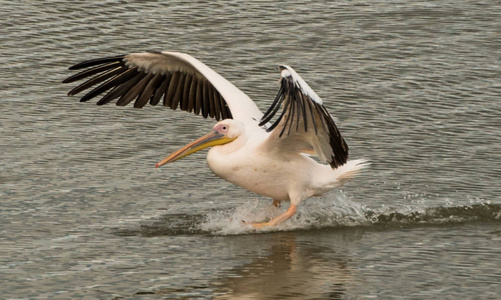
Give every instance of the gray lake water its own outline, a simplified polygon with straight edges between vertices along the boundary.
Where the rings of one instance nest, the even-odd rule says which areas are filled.
[[[339,1],[333,2],[213,1],[0,1],[0,295],[4,299],[51,298],[127,299],[499,299],[501,287],[501,5],[500,1]],[[167,154],[208,131],[215,121],[162,107],[118,108],[114,105],[99,107],[65,95],[71,87],[60,82],[73,73],[66,68],[82,60],[148,50],[186,51],[210,66],[251,96],[262,110],[268,108],[278,88],[278,63],[290,64],[323,99],[351,148],[350,157],[370,159],[372,167],[338,191],[302,203],[297,216],[270,232],[262,233],[243,227],[238,220],[279,214],[268,209],[272,201],[238,188],[212,175],[205,161],[206,151],[156,170],[154,164]]]

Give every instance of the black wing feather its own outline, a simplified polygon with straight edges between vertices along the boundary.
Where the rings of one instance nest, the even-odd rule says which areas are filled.
[[[160,101],[160,100],[163,95],[164,94],[169,82],[167,80],[167,75],[163,75],[161,79],[160,84],[156,89],[150,100],[150,105],[154,105],[153,106],[157,105]]]
[[[89,60],[76,64],[70,67],[69,66],[69,70],[74,70],[91,67],[92,66],[104,64],[111,62],[115,62],[117,61],[122,62],[125,55],[120,55],[118,56],[114,56],[110,57],[100,58]]]
[[[62,82],[64,83],[70,83],[98,73],[100,73],[113,68],[117,67],[121,65],[121,61],[115,61],[103,65],[99,65],[95,67],[88,69],[82,71],[74,75],[67,78]]]
[[[103,105],[110,102],[116,98],[121,97],[130,90],[129,89],[136,85],[139,80],[143,77],[143,74],[137,71],[137,68],[133,68],[122,74],[120,78],[116,78],[117,82],[114,84],[119,84],[119,85],[98,101],[96,105]]]
[[[324,140],[328,138],[330,151],[323,151],[323,156],[328,155],[327,159],[332,168],[336,168],[346,163],[348,156],[348,147],[332,118],[323,105],[321,100],[293,70],[287,66],[280,66],[282,73],[282,77],[280,83],[280,88],[272,104],[260,120],[259,126],[263,126],[269,123],[277,115],[279,108],[283,106],[283,110],[271,125],[268,126],[266,130],[270,132],[277,130],[277,134],[278,138],[286,138],[313,130],[315,137],[322,134],[325,136]],[[305,138],[304,142],[308,144],[308,139]]]
[[[82,80],[86,80],[71,90],[67,95],[71,96],[88,89],[93,88],[79,100],[83,102],[95,98],[104,93],[106,94],[97,101],[97,105],[104,105],[118,98],[116,105],[124,106],[135,100],[134,107],[139,108],[144,107],[148,102],[152,105],[157,105],[163,97],[164,105],[173,109],[179,108],[186,111],[202,114],[204,118],[210,117],[219,120],[225,118],[231,118],[231,113],[225,100],[215,87],[199,73],[194,74],[180,71],[175,68],[171,70],[155,70],[155,74],[147,67],[137,65],[134,60],[130,59],[133,55],[120,55],[89,60],[70,66],[70,70],[83,70],[65,79],[62,83],[70,83]],[[158,52],[151,53],[151,61],[165,59],[165,63],[170,61],[168,55]]]

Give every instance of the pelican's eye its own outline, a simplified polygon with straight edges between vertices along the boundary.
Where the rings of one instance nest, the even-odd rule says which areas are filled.
[[[228,133],[229,129],[229,125],[225,124],[221,124],[217,125],[214,129],[215,130],[219,133],[225,134]]]

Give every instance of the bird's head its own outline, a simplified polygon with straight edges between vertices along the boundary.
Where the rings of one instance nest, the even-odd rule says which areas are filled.
[[[227,144],[235,140],[241,134],[243,125],[239,122],[232,119],[226,119],[219,122],[213,127],[212,131],[196,140],[186,145],[168,156],[156,165],[157,168],[165,164],[173,162],[196,152],[209,147]]]

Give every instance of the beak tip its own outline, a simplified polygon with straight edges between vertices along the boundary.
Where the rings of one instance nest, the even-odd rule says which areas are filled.
[[[159,167],[159,163],[158,162],[155,166],[155,168],[158,168]]]

